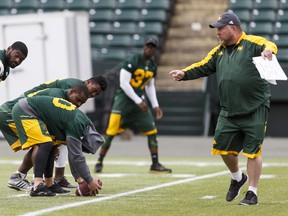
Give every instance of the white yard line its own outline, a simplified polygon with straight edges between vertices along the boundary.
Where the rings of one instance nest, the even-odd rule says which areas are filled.
[[[169,187],[175,185],[191,182],[204,179],[212,178],[218,176],[229,174],[228,170],[224,171],[203,175],[201,176],[196,176],[189,178],[184,179],[170,182],[163,184],[148,187],[141,189],[134,190],[117,194],[94,198],[90,200],[72,203],[67,204],[55,207],[43,209],[38,211],[30,212],[20,215],[23,216],[35,216],[44,214],[52,212],[69,208],[71,208],[88,204],[100,202],[127,196],[134,194],[150,191],[155,190],[161,188]],[[288,163],[265,163],[264,162],[263,167],[275,166],[288,166]],[[189,162],[191,163],[189,165],[198,166],[203,166],[203,164],[210,165],[214,163],[193,162]],[[135,162],[129,161],[125,161],[126,164],[131,163],[130,165],[135,165]],[[121,164],[121,161],[120,163],[116,161],[114,162],[110,161],[111,164]],[[244,166],[239,169],[243,170],[247,169]],[[187,162],[182,162],[184,163],[182,164],[187,166]],[[4,162],[3,160],[0,160],[0,164]],[[180,165],[178,161],[176,165]],[[174,162],[170,162],[171,165]],[[217,164],[219,167],[219,163],[215,163]],[[8,162],[11,164],[11,161]]]
[[[95,198],[90,200],[72,203],[67,204],[55,207],[39,210],[40,211],[29,212],[25,214],[21,215],[22,216],[35,216],[52,212],[69,208],[75,207],[92,203],[100,202],[113,199],[143,192],[145,192],[157,189],[185,183],[191,182],[204,179],[212,178],[218,176],[224,175],[229,173],[229,171],[220,171],[222,172],[218,172],[210,174],[199,176],[194,177],[186,179],[180,180],[175,181],[163,184],[152,186],[141,189],[134,190],[126,192],[108,196],[107,197]],[[241,168],[242,170],[246,168]]]

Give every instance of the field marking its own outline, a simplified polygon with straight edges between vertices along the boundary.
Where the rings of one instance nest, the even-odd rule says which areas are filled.
[[[20,215],[23,216],[35,216],[52,212],[69,208],[75,207],[92,203],[95,203],[113,199],[143,192],[145,192],[161,188],[168,187],[175,185],[191,182],[204,179],[212,178],[218,176],[229,174],[229,171],[225,170],[227,171],[223,171],[210,174],[203,175],[181,180],[179,180],[158,185],[148,187],[141,189],[134,190],[117,194],[112,195],[110,196],[92,199],[90,200],[72,203],[67,204],[55,207],[44,209],[38,211],[30,212]],[[243,170],[246,168],[240,168]]]
[[[130,195],[143,192],[149,191],[157,189],[171,186],[179,184],[191,182],[199,180],[206,179],[210,178],[227,174],[229,174],[228,170],[224,171],[223,171],[215,173],[203,175],[181,180],[179,180],[163,184],[153,186],[126,192],[118,194],[111,195],[104,197],[96,198],[91,200],[78,202],[67,204],[60,206],[44,209],[38,211],[30,212],[25,214],[21,214],[21,216],[35,216],[51,212],[69,208],[75,207],[92,203],[95,203],[107,200],[113,199]],[[263,163],[263,169],[264,167],[275,166],[288,166],[288,163]],[[0,164],[4,164],[8,163],[11,164],[12,160],[0,160]],[[203,166],[204,162],[199,162],[198,167],[200,163],[200,165]],[[192,162],[196,167],[198,162],[197,162]],[[126,162],[131,162],[131,165],[135,164],[135,162],[129,161]],[[246,167],[242,167],[241,170],[246,170]],[[187,163],[183,161],[183,165],[185,164],[187,167]],[[211,165],[211,163],[207,163],[207,165]],[[114,165],[118,164],[120,163],[114,163],[116,164]],[[179,162],[176,163],[179,165]],[[174,162],[170,162],[171,164]],[[219,163],[215,163],[218,164],[219,166]]]

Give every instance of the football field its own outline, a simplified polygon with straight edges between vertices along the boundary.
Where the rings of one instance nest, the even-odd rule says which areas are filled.
[[[27,216],[38,215],[57,215],[61,216],[80,215],[114,216],[151,215],[163,216],[170,215],[217,216],[236,215],[282,216],[287,215],[288,195],[288,139],[280,138],[266,138],[263,147],[263,168],[260,183],[258,189],[259,206],[242,206],[238,205],[249,185],[244,185],[238,198],[231,202],[226,202],[225,198],[230,182],[230,175],[219,156],[210,156],[212,137],[205,137],[158,136],[160,162],[174,171],[170,174],[149,173],[151,162],[145,137],[135,136],[130,140],[121,140],[120,137],[116,137],[104,162],[103,173],[97,174],[93,172],[94,166],[98,155],[86,155],[87,160],[93,176],[97,176],[103,181],[103,188],[97,197],[77,197],[73,189],[69,195],[50,197],[30,197],[28,192],[12,190],[6,186],[10,174],[17,169],[23,157],[23,152],[13,153],[4,139],[0,141],[1,145],[0,158],[0,204],[0,215],[8,216],[19,215]],[[246,158],[240,155],[241,168],[246,174]],[[66,175],[69,181],[74,182],[67,164]],[[32,169],[28,176],[28,180],[32,180]]]

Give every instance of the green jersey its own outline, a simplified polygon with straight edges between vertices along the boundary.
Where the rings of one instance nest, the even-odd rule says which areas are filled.
[[[23,124],[27,121],[36,120],[32,122],[44,123],[50,135],[55,137],[58,140],[66,140],[68,152],[68,157],[71,171],[74,178],[75,179],[82,177],[88,184],[93,180],[86,162],[83,152],[95,154],[98,148],[104,143],[104,139],[96,130],[90,119],[80,110],[74,105],[66,100],[59,98],[55,98],[47,96],[39,96],[35,97],[29,97],[21,99],[13,108],[12,114],[18,130],[20,139],[26,135],[28,141],[30,136],[33,136],[33,131],[22,130]]]
[[[27,94],[48,88],[53,88],[68,89],[78,84],[85,84],[85,82],[81,80],[74,78],[67,78],[65,79],[58,79],[46,82],[29,90],[25,92],[24,91],[24,96],[27,96]]]
[[[20,143],[19,142],[18,134],[17,134],[13,123],[12,114],[11,115],[13,106],[17,103],[19,98],[18,99],[13,101],[13,104],[11,100],[11,102],[7,104],[3,104],[0,108],[0,129],[5,138],[10,146],[14,151],[18,151],[21,147]],[[68,93],[67,91],[69,90],[65,90],[57,88],[51,88],[49,89],[39,90],[39,91],[32,93],[28,94],[27,97],[39,96],[43,95],[62,98],[67,100]]]
[[[65,140],[68,135],[77,139],[81,139],[84,135],[84,129],[89,125],[94,125],[89,118],[73,104],[61,98],[55,98],[44,96],[38,96],[29,98],[28,96],[27,101],[36,113],[37,117],[41,119],[45,123],[50,134],[54,135],[56,140]]]
[[[6,62],[7,60],[6,61],[5,56],[6,50],[4,49],[5,50],[0,50],[0,81],[4,81],[8,76],[10,72],[10,67],[8,66],[8,62]]]
[[[11,112],[12,109],[15,104],[22,98],[27,97],[29,94],[37,92],[41,90],[49,88],[53,88],[68,89],[78,84],[85,84],[85,82],[81,80],[74,78],[68,78],[66,79],[59,79],[51,81],[46,82],[29,90],[28,90],[18,97],[13,100],[5,102],[4,104],[0,106],[2,110],[4,109]],[[55,96],[53,95],[49,94],[51,95],[49,96]]]
[[[228,47],[221,45],[219,45],[212,49],[202,61],[193,64],[182,70],[185,74],[182,80],[190,80],[216,73],[219,96],[221,108],[221,115],[228,116],[233,116],[251,113],[263,104],[269,108],[271,94],[270,93],[269,83],[265,80],[261,78],[252,60],[253,57],[260,56],[262,51],[266,49],[272,50],[276,55],[277,51],[277,46],[273,43],[262,37],[250,35],[247,35],[243,32],[237,43],[232,47]]]
[[[156,77],[157,71],[157,67],[155,61],[151,59],[152,60],[145,60],[142,54],[141,53],[137,53],[125,61],[122,68],[131,73],[132,77],[131,76],[130,84],[134,90],[136,94],[140,97],[144,94],[145,88],[145,87],[153,77]],[[118,94],[125,94],[123,90],[120,88],[117,93]]]

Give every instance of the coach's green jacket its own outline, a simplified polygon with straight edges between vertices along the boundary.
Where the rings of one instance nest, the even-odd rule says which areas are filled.
[[[269,107],[271,94],[270,93],[269,83],[260,77],[260,75],[252,61],[252,57],[261,56],[261,52],[264,50],[271,50],[275,55],[277,52],[277,46],[273,43],[262,37],[250,35],[247,35],[243,32],[237,43],[232,47],[230,47],[230,55],[226,46],[220,45],[214,47],[202,61],[191,65],[182,70],[185,74],[182,80],[191,80],[210,75],[216,72],[221,109],[221,115],[232,116],[246,114],[254,111],[261,105],[263,104]]]

